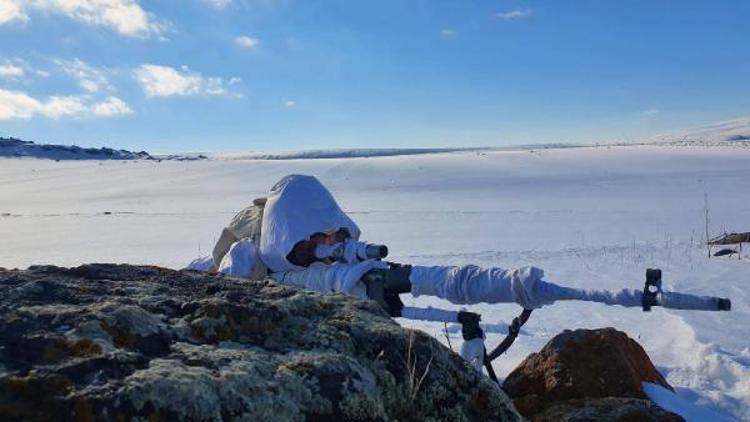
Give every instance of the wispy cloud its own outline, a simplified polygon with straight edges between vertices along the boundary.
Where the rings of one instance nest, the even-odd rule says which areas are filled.
[[[148,64],[143,64],[134,71],[135,78],[141,86],[145,94],[149,97],[194,96],[241,96],[240,94],[234,93],[229,89],[229,85],[236,85],[242,81],[238,78],[231,78],[228,84],[220,77],[204,77],[199,73],[191,71],[187,66],[183,66],[179,69],[167,66]]]
[[[132,114],[132,111],[126,103],[118,97],[111,96],[101,102],[93,104],[90,108],[92,114],[99,117],[111,117],[119,115]]]
[[[92,25],[105,26],[122,35],[139,38],[148,38],[154,36],[162,38],[167,29],[167,24],[159,21],[150,13],[144,10],[136,0],[0,0],[0,24],[16,20],[29,21],[27,13],[30,8],[45,12],[61,14],[77,21]]]
[[[495,17],[501,19],[515,19],[528,17],[533,14],[533,10],[527,8],[525,9],[519,8],[513,10],[505,12],[500,12],[495,14]]]
[[[259,38],[247,36],[239,36],[234,39],[236,45],[243,48],[253,49],[257,47],[260,42]]]
[[[22,9],[21,4],[19,0],[0,0],[0,25],[7,24],[13,22],[27,22],[29,19]]]
[[[7,63],[5,64],[0,64],[0,78],[13,79],[23,78],[25,76],[25,72],[24,68],[12,63]]]
[[[445,28],[440,31],[440,35],[444,38],[451,38],[456,36],[457,34],[458,33],[454,30],[449,28]]]
[[[660,110],[655,108],[651,108],[651,109],[644,110],[640,112],[641,117],[651,118],[657,116],[660,112]]]
[[[203,0],[204,2],[213,7],[219,10],[222,10],[228,7],[232,2],[232,0]]]
[[[117,97],[110,97],[102,101],[97,102],[89,96],[51,96],[43,100],[35,98],[24,91],[15,91],[0,89],[0,120],[30,119],[38,115],[53,119],[72,118],[110,117],[129,114],[133,112],[126,103]]]
[[[70,60],[66,60],[57,58],[52,60],[58,67],[63,72],[74,78],[83,89],[90,93],[105,91],[115,92],[116,90],[107,77],[107,70],[94,67],[77,58]]]
[[[296,106],[296,101],[290,100],[285,100],[284,103],[285,107],[290,108]]]
[[[32,67],[28,62],[20,58],[7,58],[0,61],[0,78],[17,82],[26,82],[28,78],[32,76],[45,77],[49,76],[50,72]]]

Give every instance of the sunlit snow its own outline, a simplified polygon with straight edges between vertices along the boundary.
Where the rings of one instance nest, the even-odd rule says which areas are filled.
[[[122,161],[56,161],[29,159],[0,159],[0,266],[9,268],[40,264],[75,265],[88,262],[124,262],[181,268],[198,256],[208,255],[222,228],[235,213],[266,192],[273,183],[288,173],[317,175],[362,229],[364,240],[388,245],[393,262],[421,264],[474,264],[505,267],[535,265],[544,269],[548,280],[579,287],[642,288],[647,267],[663,269],[665,288],[689,293],[731,297],[734,309],[727,314],[656,309],[651,312],[585,303],[559,303],[535,312],[508,354],[495,361],[495,369],[502,378],[529,353],[539,350],[551,337],[565,329],[614,326],[638,340],[685,402],[740,419],[750,419],[750,247],[741,261],[737,256],[708,259],[705,245],[705,205],[707,197],[710,236],[725,231],[750,231],[750,149],[735,147],[622,146],[618,147],[457,152],[383,157],[272,161],[216,159],[190,162]],[[516,305],[480,305],[471,309],[484,315],[490,348],[501,340],[507,323],[521,310]],[[419,327],[447,344],[443,324],[399,320],[405,325]],[[436,299],[403,297],[406,305],[453,307]],[[448,331],[454,351],[461,345],[460,332],[451,326]]]

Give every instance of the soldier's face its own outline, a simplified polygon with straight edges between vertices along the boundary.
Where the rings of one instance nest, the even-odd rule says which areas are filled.
[[[298,266],[307,267],[318,260],[315,255],[315,251],[318,245],[331,245],[337,243],[337,238],[335,232],[329,233],[314,233],[309,239],[298,242],[286,258],[293,264]]]

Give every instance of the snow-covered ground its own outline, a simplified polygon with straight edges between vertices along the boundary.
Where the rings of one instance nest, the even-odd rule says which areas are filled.
[[[366,240],[389,245],[392,261],[417,264],[469,264],[508,267],[534,264],[545,269],[548,280],[575,286],[619,289],[623,287],[642,288],[646,267],[662,267],[666,288],[690,293],[731,297],[734,309],[728,313],[704,313],[656,309],[651,312],[578,302],[560,303],[536,311],[507,355],[495,361],[495,369],[501,377],[563,329],[614,326],[639,341],[684,400],[739,419],[750,419],[750,248],[744,258],[707,258],[702,242],[705,236],[704,198],[707,194],[711,235],[724,231],[750,231],[750,148],[630,146],[614,147],[501,151],[462,151],[440,154],[320,160],[213,160],[186,162],[129,161],[61,162],[30,159],[0,159],[0,266],[9,268],[48,263],[68,266],[88,262],[124,262],[181,268],[198,255],[209,253],[221,229],[235,213],[289,172],[317,175],[362,228]],[[473,306],[487,324],[488,344],[492,348],[503,336],[503,325],[521,310],[515,305]],[[402,320],[403,324],[423,329],[446,343],[443,325]],[[432,298],[403,298],[407,305],[451,307]],[[460,347],[460,332],[449,326],[452,348]]]

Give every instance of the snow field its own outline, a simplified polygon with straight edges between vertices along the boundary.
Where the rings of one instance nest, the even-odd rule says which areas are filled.
[[[642,288],[647,267],[663,269],[665,289],[697,294],[731,297],[734,309],[728,313],[704,313],[655,309],[651,312],[579,302],[558,303],[535,312],[508,353],[494,362],[499,376],[504,378],[527,354],[538,350],[554,335],[565,329],[614,326],[639,341],[683,400],[738,419],[750,419],[750,294],[750,246],[746,258],[707,258],[702,243],[704,235],[704,194],[708,194],[711,233],[750,230],[750,149],[640,146],[524,151],[467,152],[353,159],[267,161],[125,162],[59,162],[24,159],[0,160],[0,266],[10,268],[46,263],[69,266],[87,262],[122,262],[182,267],[199,255],[209,253],[218,234],[234,213],[265,192],[286,173],[317,175],[362,229],[364,240],[389,245],[391,261],[424,265],[453,265],[472,264],[510,268],[531,264],[545,269],[546,280],[578,287],[615,289]],[[490,348],[503,338],[507,323],[521,311],[516,305],[477,305],[470,309],[483,315]],[[400,320],[405,325],[419,327],[447,344],[442,324]],[[406,305],[458,308],[434,298],[403,296]],[[458,350],[461,341],[458,327],[448,327],[452,349]]]

